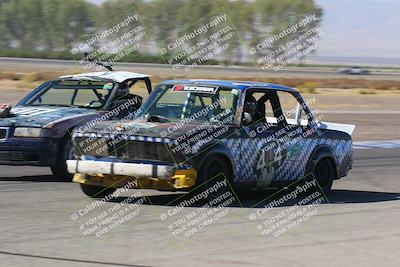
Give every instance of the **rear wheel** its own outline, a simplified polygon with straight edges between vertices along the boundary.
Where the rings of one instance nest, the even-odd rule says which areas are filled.
[[[57,158],[56,160],[56,164],[55,166],[51,166],[51,170],[54,176],[62,180],[68,181],[72,181],[73,176],[74,175],[69,173],[68,174],[66,161],[72,159],[74,159],[74,149],[72,141],[69,137],[63,140],[60,145]]]
[[[335,177],[334,165],[330,159],[326,158],[325,158],[321,160],[320,160],[316,166],[313,172],[314,176],[317,181],[319,185],[325,193],[329,193],[332,187],[333,181]]]
[[[85,184],[80,184],[81,189],[84,194],[92,198],[103,198],[107,196],[112,194],[116,189],[114,188],[109,188],[98,186],[89,185]]]

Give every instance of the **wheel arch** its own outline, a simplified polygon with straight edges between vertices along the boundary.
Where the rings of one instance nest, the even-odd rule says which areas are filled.
[[[71,140],[73,143],[72,132],[75,127],[76,127],[75,125],[65,130],[65,132],[59,139],[58,143],[57,144],[57,148],[56,155],[55,166],[59,161],[62,156],[63,145],[64,147],[68,139],[72,139]]]
[[[233,178],[235,174],[233,157],[232,156],[229,149],[225,146],[224,145],[219,143],[214,145],[209,149],[200,155],[194,164],[194,167],[200,172],[205,163],[209,158],[217,156],[222,157],[227,164],[228,170],[229,170],[229,174],[230,182],[233,182]]]
[[[314,171],[314,170],[317,165],[321,160],[326,159],[330,160],[334,167],[334,170],[335,180],[338,179],[339,175],[339,165],[336,157],[333,152],[333,149],[328,145],[319,145],[314,149],[309,158],[307,162],[305,174],[306,175]]]

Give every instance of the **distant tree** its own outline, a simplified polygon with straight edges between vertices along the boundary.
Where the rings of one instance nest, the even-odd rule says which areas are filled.
[[[114,0],[105,1],[100,5],[95,5],[86,0],[0,0],[0,52],[7,49],[19,49],[25,51],[43,51],[43,54],[53,52],[68,51],[75,42],[90,35],[123,19],[124,14],[133,10],[138,14],[147,34],[147,49],[141,46],[140,53],[147,53],[157,51],[171,39],[175,39],[208,23],[213,16],[227,14],[229,21],[225,24],[234,27],[236,36],[229,41],[229,46],[222,58],[233,62],[242,60],[246,50],[259,42],[264,38],[281,32],[310,14],[315,14],[321,18],[322,10],[316,5],[314,0],[223,0]],[[320,21],[313,21],[296,33],[292,34],[273,43],[272,48],[278,47],[291,39],[320,24]],[[192,45],[208,38],[220,28],[216,27],[188,41],[186,45]]]
[[[30,50],[47,50],[49,51],[66,49],[73,40],[86,33],[88,28],[93,24],[89,10],[90,4],[83,0],[71,0],[67,1],[55,0],[14,0],[4,1],[0,2],[0,31],[5,33],[6,39],[1,43],[7,47],[13,47]]]
[[[252,41],[253,45],[269,37],[279,36],[279,34],[283,33],[288,29],[296,25],[308,16],[316,15],[317,20],[311,21],[305,25],[298,28],[296,32],[292,32],[283,36],[272,43],[270,48],[259,52],[268,54],[271,51],[275,51],[293,41],[303,34],[317,27],[321,23],[320,19],[322,15],[322,11],[320,7],[315,4],[314,0],[282,0],[278,1],[268,0],[259,0],[255,2],[258,17],[260,18],[260,25],[257,27],[258,33]],[[301,52],[308,48],[305,46],[299,49],[300,61],[304,58]],[[280,56],[279,52],[278,54],[273,54],[274,58]]]

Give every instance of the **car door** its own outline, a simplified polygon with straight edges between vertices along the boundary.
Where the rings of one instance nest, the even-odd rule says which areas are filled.
[[[319,141],[317,137],[318,134],[312,126],[314,118],[305,102],[299,95],[286,91],[277,91],[277,93],[283,117],[285,122],[285,126],[280,137],[280,143],[283,143],[281,153],[283,158],[285,158],[285,163],[281,165],[275,177],[275,182],[285,182],[298,180],[303,178],[308,159],[310,154]],[[315,104],[315,98],[309,98],[305,101],[310,104]]]
[[[244,129],[247,134],[248,142],[248,147],[252,148],[251,154],[252,160],[246,160],[249,156],[249,152],[244,148],[242,158],[245,159],[247,164],[249,164],[252,172],[252,176],[251,178],[257,187],[261,188],[268,187],[274,180],[280,167],[284,164],[286,157],[285,152],[282,148],[282,144],[281,139],[277,138],[285,127],[285,122],[281,120],[282,116],[278,98],[277,97],[275,90],[257,89],[259,90],[250,90],[246,93],[246,97],[251,94],[257,101],[257,108],[259,113],[260,113],[257,119],[248,125],[244,125]]]

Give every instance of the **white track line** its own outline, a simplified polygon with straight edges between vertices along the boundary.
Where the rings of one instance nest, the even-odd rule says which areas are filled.
[[[386,148],[400,148],[400,140],[391,140],[387,141],[372,141],[354,142],[353,144],[353,148],[356,149],[367,149]]]

